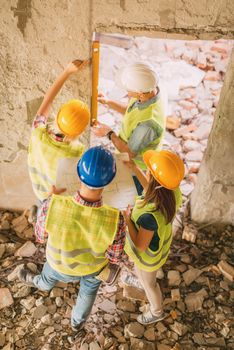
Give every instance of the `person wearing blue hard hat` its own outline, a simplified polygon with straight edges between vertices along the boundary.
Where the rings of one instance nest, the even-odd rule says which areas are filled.
[[[91,148],[83,154],[77,165],[77,172],[81,182],[80,190],[73,196],[56,195],[59,190],[54,187],[54,194],[44,202],[41,213],[37,220],[36,229],[44,233],[44,238],[48,233],[48,239],[46,249],[46,262],[40,275],[36,275],[24,268],[20,270],[19,277],[21,281],[42,290],[48,291],[52,289],[58,281],[69,282],[80,280],[80,288],[76,303],[72,310],[71,321],[72,326],[75,331],[79,330],[89,316],[96,297],[97,291],[103,279],[108,283],[113,282],[117,276],[125,242],[126,227],[123,216],[119,210],[102,203],[102,194],[105,187],[112,181],[116,174],[116,166],[114,157],[110,152],[99,145]]]

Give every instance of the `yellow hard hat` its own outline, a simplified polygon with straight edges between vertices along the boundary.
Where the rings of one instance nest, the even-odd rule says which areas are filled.
[[[90,113],[87,105],[83,102],[79,100],[73,99],[68,102],[61,107],[57,115],[56,121],[59,128],[62,133],[67,136],[77,136],[81,134],[85,129],[89,122],[90,118]]]
[[[143,159],[145,163],[151,172],[153,176],[158,182],[159,184],[168,189],[173,190],[177,188],[182,180],[184,176],[184,164],[180,157],[174,153],[170,151],[166,150],[158,151],[148,150],[143,155]]]

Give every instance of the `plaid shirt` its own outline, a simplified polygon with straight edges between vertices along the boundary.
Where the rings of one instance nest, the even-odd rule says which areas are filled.
[[[118,227],[116,235],[112,244],[108,248],[106,252],[106,257],[110,263],[117,264],[121,261],[124,249],[125,240],[126,232],[126,225],[122,214],[120,212]],[[35,231],[36,237],[38,242],[44,243],[47,236],[47,232],[45,231],[45,227],[46,217],[50,203],[51,197],[44,201],[42,207],[38,210],[37,221],[35,227]],[[98,201],[94,202],[89,202],[84,200],[80,195],[78,191],[74,196],[75,201],[80,204],[85,206],[94,207],[101,207],[103,204],[102,199]]]
[[[45,116],[41,115],[37,115],[34,119],[33,123],[32,128],[35,129],[39,127],[44,127],[44,129],[47,125],[47,118]],[[62,142],[64,138],[64,136],[60,134],[56,134],[51,130],[48,127],[48,133],[53,139],[57,141]]]

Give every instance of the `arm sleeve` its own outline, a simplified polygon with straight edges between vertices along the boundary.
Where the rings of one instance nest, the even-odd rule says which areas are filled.
[[[151,121],[146,121],[148,122],[141,123],[138,125],[132,133],[128,141],[128,145],[131,151],[136,154],[140,153],[143,150],[147,147],[154,141],[162,135],[163,131],[162,127],[160,125],[156,124]]]
[[[33,129],[35,129],[39,127],[46,127],[46,123],[47,119],[45,116],[41,115],[36,115],[36,116],[33,121],[32,128]]]
[[[106,252],[106,257],[109,261],[110,263],[117,264],[122,260],[122,256],[124,252],[124,247],[126,235],[126,226],[124,218],[122,214],[120,212],[118,227],[116,235],[112,244],[112,245],[109,246]]]
[[[147,230],[148,230],[152,231],[157,232],[158,228],[157,222],[156,221],[152,214],[148,213],[145,213],[138,218],[137,223],[138,225]]]
[[[44,201],[42,205],[38,210],[37,216],[37,220],[35,226],[35,233],[37,242],[42,243],[44,243],[48,235],[46,231],[45,230],[46,218],[50,203],[51,199],[51,197],[50,197]]]

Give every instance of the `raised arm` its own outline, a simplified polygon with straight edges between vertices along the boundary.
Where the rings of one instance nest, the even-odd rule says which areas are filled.
[[[37,112],[37,115],[42,115],[46,117],[47,118],[49,117],[50,111],[54,98],[55,98],[65,82],[70,76],[79,70],[81,70],[88,65],[89,61],[90,60],[76,60],[74,61],[69,63],[62,73],[61,73],[53,84],[46,93],[42,103]]]
[[[144,190],[146,190],[148,186],[148,181],[147,177],[141,169],[135,164],[133,160],[129,160],[131,161],[123,161],[123,163],[127,166],[134,172],[142,186]]]

